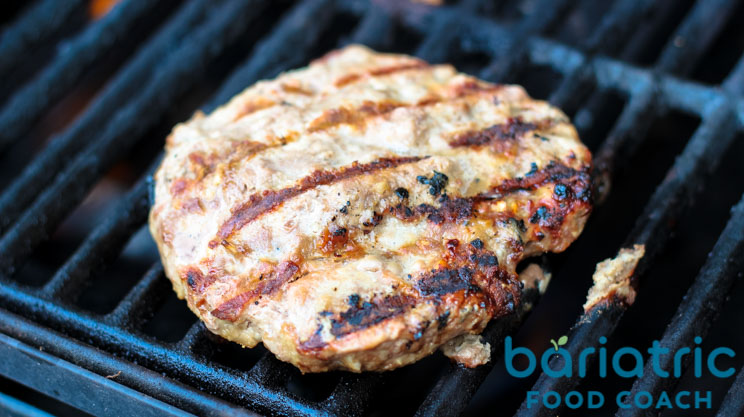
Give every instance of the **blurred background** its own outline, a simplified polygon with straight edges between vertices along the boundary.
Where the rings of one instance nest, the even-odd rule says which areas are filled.
[[[658,185],[675,172],[669,170],[707,119],[717,117],[709,110],[726,99],[738,105],[723,151],[704,166],[679,216],[674,216],[656,257],[639,279],[639,295],[609,338],[608,350],[630,345],[644,351],[661,337],[716,242],[744,189],[742,115],[744,31],[744,2],[690,0],[616,1],[299,1],[211,2],[164,0],[133,8],[132,1],[3,1],[0,20],[0,78],[0,182],[3,249],[2,279],[13,289],[93,319],[110,316],[149,273],[158,276],[134,321],[121,326],[134,336],[170,348],[189,335],[199,339],[188,350],[202,362],[234,374],[248,373],[265,355],[264,348],[246,350],[204,333],[183,302],[178,300],[157,267],[159,256],[145,225],[146,204],[108,236],[117,242],[96,253],[89,239],[119,217],[152,168],[172,126],[199,109],[209,110],[258,79],[274,76],[350,42],[363,42],[378,50],[414,54],[435,62],[450,62],[462,71],[494,81],[522,84],[532,96],[559,104],[576,124],[582,139],[596,155],[616,132],[620,118],[642,86],[632,83],[636,78],[652,84],[647,90],[659,97],[625,135],[629,150],[621,146],[608,197],[592,216],[582,236],[564,253],[547,256],[554,274],[549,289],[514,335],[516,344],[541,352],[549,347],[549,340],[565,335],[580,315],[596,263],[615,255],[643,214]],[[381,376],[375,385],[380,399],[364,403],[366,415],[413,415],[450,363],[439,353],[414,365]],[[519,380],[508,375],[499,360],[462,413],[467,416],[514,414],[539,375]],[[719,359],[719,368],[744,366],[744,289],[740,271],[703,344],[705,353],[720,345],[732,348],[738,356]],[[0,296],[0,308],[116,356],[139,363],[126,347],[87,337],[21,303],[13,294]],[[282,369],[284,393],[314,404],[327,401],[346,374],[302,375],[293,369]],[[0,392],[53,414],[76,415],[82,412],[63,397],[30,389],[8,374],[0,377]],[[684,375],[675,389],[712,390],[714,407],[718,407],[734,380]],[[155,361],[141,365],[227,402],[250,407],[251,400],[203,386]],[[583,379],[577,390],[601,390],[610,401],[618,391],[629,389],[634,380],[611,377]],[[32,16],[50,26],[29,30],[18,24]],[[673,411],[664,415],[715,415],[714,410]],[[87,242],[94,254],[83,263],[74,259]],[[675,82],[690,99],[674,102]],[[617,410],[610,405],[590,415],[612,415]],[[583,415],[587,410],[565,410],[561,415]],[[25,36],[20,44],[10,36]]]

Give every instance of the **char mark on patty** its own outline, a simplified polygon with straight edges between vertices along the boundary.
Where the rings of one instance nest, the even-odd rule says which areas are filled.
[[[335,81],[334,84],[337,87],[342,87],[348,84],[350,84],[366,77],[371,77],[389,75],[398,72],[416,69],[424,69],[429,68],[429,64],[423,61],[414,61],[414,62],[392,65],[381,67],[371,69],[364,73],[350,73],[343,76]]]
[[[574,197],[582,201],[591,202],[591,184],[590,167],[587,166],[579,170],[575,169],[554,161],[550,161],[544,168],[536,170],[532,170],[526,175],[522,177],[509,178],[492,188],[492,192],[498,195],[506,195],[516,191],[533,190],[550,183],[562,184],[557,193],[554,192],[554,198],[557,200],[566,198],[567,192],[571,191]]]
[[[477,131],[469,131],[456,135],[454,139],[450,143],[450,147],[476,147],[497,144],[501,142],[510,141],[523,137],[525,133],[549,126],[552,121],[548,120],[533,122],[524,122],[521,117],[514,117],[508,119],[506,123],[501,123],[493,125],[483,130]]]
[[[358,296],[354,299],[349,299],[350,308],[340,314],[335,318],[331,320],[331,333],[337,337],[342,337],[350,333],[370,327],[383,321],[401,314],[408,310],[415,302],[414,297],[403,295],[390,295],[379,300],[369,301],[361,301]]]
[[[473,293],[480,292],[480,288],[474,283],[474,272],[472,268],[464,266],[456,269],[441,268],[438,270],[433,270],[416,281],[415,286],[418,291],[425,297],[439,297],[462,290],[466,290]]]
[[[388,208],[387,212],[400,220],[407,221],[416,221],[425,215],[429,222],[439,225],[450,223],[458,223],[473,217],[474,213],[473,207],[475,203],[484,199],[482,196],[476,196],[467,198],[443,196],[437,200],[441,203],[438,207],[428,204],[421,204],[413,208],[403,205],[402,203]]]
[[[288,200],[319,186],[331,184],[354,177],[396,167],[401,165],[420,161],[425,157],[402,157],[382,158],[372,162],[362,164],[355,162],[346,167],[324,171],[316,171],[299,181],[297,185],[279,190],[267,190],[262,193],[253,195],[244,203],[233,209],[231,217],[221,226],[215,239],[209,243],[210,248],[215,248],[219,243],[227,240],[238,230],[265,214],[275,209]]]
[[[238,319],[247,304],[256,300],[264,295],[270,295],[275,293],[287,282],[298,273],[299,269],[298,265],[290,261],[286,261],[279,264],[274,271],[260,281],[249,291],[243,292],[223,303],[211,312],[212,316],[220,319],[234,322]]]

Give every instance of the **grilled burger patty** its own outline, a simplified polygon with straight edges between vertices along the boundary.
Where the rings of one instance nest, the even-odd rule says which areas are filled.
[[[306,67],[253,85],[208,116],[197,114],[188,122],[176,126],[166,141],[166,155],[155,177],[155,202],[150,214],[150,228],[175,291],[212,332],[250,348],[261,342],[279,358],[307,373],[341,369],[355,371],[392,369],[419,360],[455,337],[480,333],[490,320],[507,315],[519,305],[523,285],[516,273],[517,263],[530,256],[564,250],[580,233],[591,210],[591,155],[562,111],[530,98],[520,86],[490,84],[455,71],[451,65],[431,65],[410,56],[376,53],[362,46],[350,46],[323,56]],[[470,367],[484,362],[482,354],[454,355]]]

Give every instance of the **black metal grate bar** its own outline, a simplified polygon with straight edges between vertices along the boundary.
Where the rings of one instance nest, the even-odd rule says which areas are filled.
[[[142,416],[189,416],[190,414],[172,406],[145,396],[134,390],[127,388],[84,369],[75,366],[46,353],[37,350],[0,333],[0,352],[4,359],[0,372],[11,375],[22,375],[21,378],[26,385],[39,386],[41,391],[50,392],[59,399],[74,398],[70,403],[77,408],[92,413],[114,412]],[[76,384],[67,384],[68,378],[77,380]],[[87,395],[78,395],[82,391]]]
[[[145,181],[141,181],[124,199],[113,211],[116,215],[109,217],[90,234],[83,243],[70,258],[45,285],[42,291],[43,295],[51,299],[71,301],[71,297],[80,293],[79,289],[97,269],[115,259],[123,248],[130,237],[146,219],[149,206],[147,195],[147,187]]]
[[[356,43],[362,43],[372,48],[380,49],[384,47],[392,41],[393,19],[385,12],[378,8],[372,8],[365,13],[362,20],[355,30],[354,34],[351,36],[350,41]]]
[[[99,96],[92,102],[83,115],[73,122],[72,126],[59,135],[53,138],[0,197],[0,212],[5,213],[0,220],[0,232],[4,232],[11,223],[16,220],[23,210],[39,193],[80,149],[99,132],[128,99],[151,75],[155,67],[204,16],[209,3],[205,0],[191,0],[183,6],[145,46],[126,65],[105,88]]]
[[[268,77],[282,71],[301,64],[309,58],[307,54],[311,47],[320,37],[323,30],[331,20],[332,14],[328,12],[331,7],[331,0],[304,0],[283,17],[269,36],[259,42],[248,58],[230,75],[217,92],[204,108],[207,113],[225,103],[236,94],[262,77]]]
[[[651,124],[656,113],[654,104],[656,93],[654,88],[646,88],[632,95],[628,103],[620,115],[616,124],[596,154],[594,161],[596,171],[597,187],[597,203],[601,204],[610,192],[612,178],[626,168],[628,162],[639,146]]]
[[[84,396],[79,395],[79,385],[69,384],[63,380],[49,386],[47,381],[24,381],[27,385],[41,388],[46,387],[45,393],[53,396],[63,388],[68,386],[76,391],[68,395],[61,396],[61,400],[74,402],[75,406],[91,413],[105,415],[129,415],[134,410],[146,411],[155,407],[161,413],[172,408],[163,407],[162,403],[152,403],[140,392],[148,392],[159,400],[173,404],[182,409],[201,415],[220,415],[251,414],[247,411],[165,377],[158,373],[102,352],[0,309],[0,331],[22,342],[37,347],[23,350],[31,358],[41,358],[41,352],[46,352],[73,364],[81,364],[87,369],[100,375],[109,376],[118,375],[111,381],[102,377],[97,380],[89,375],[83,375],[93,383],[87,393],[92,396],[100,392],[103,396],[109,392],[101,387],[115,381],[120,384],[113,384],[114,389],[121,389],[120,383],[139,391],[135,395],[125,392],[114,401],[110,397],[102,398],[96,403],[86,403],[88,395]],[[37,376],[47,378],[55,372],[30,372],[11,373],[13,376],[26,375],[30,378]],[[119,401],[124,408],[118,412],[106,413],[100,406],[117,406]],[[77,381],[81,379],[74,369],[64,377]],[[17,361],[5,360],[4,364],[12,364]],[[58,358],[55,365],[65,365]],[[10,359],[10,355],[3,355],[5,359]],[[11,355],[15,350],[8,350]]]
[[[135,26],[145,16],[153,11],[159,2],[153,1],[127,1],[117,6],[102,19],[92,24],[74,39],[59,46],[57,55],[51,64],[46,67],[40,75],[13,95],[0,111],[0,152],[5,147],[27,132],[46,110],[75,84],[89,67],[102,57],[104,53],[128,37]]]
[[[719,409],[717,416],[720,417],[738,417],[744,414],[744,367],[738,374],[732,386],[723,401]]]
[[[369,373],[362,375],[344,375],[334,389],[330,396],[323,404],[323,409],[331,415],[346,415],[351,416],[362,415],[369,406],[373,398],[380,387],[383,376],[375,373]]]
[[[30,313],[35,321],[54,328],[64,328],[69,335],[82,338],[90,343],[117,354],[124,359],[143,365],[158,372],[165,372],[171,377],[189,384],[195,384],[205,391],[215,393],[233,402],[253,409],[278,412],[291,410],[293,415],[316,415],[322,411],[322,406],[298,399],[284,390],[271,389],[241,372],[226,369],[220,366],[216,366],[196,356],[186,355],[175,350],[169,345],[163,345],[135,335],[121,328],[103,323],[83,312],[70,310],[34,296],[12,284],[0,286],[0,299],[5,307]],[[45,343],[29,342],[27,338],[32,338],[36,333],[24,333],[16,331],[17,327],[5,319],[0,325],[1,331],[22,341],[47,347]],[[136,381],[131,385],[135,388],[152,383],[146,375],[131,375]],[[68,360],[85,354],[78,349],[71,351],[62,351],[58,356]],[[164,384],[164,377],[154,380]],[[0,316],[9,314],[0,309]],[[150,393],[159,391],[144,390]],[[178,397],[179,401],[186,399]]]
[[[177,349],[178,349],[184,352],[188,352],[192,349],[207,336],[208,331],[204,325],[201,321],[197,321],[193,324],[192,324],[187,332],[177,344]]]
[[[149,127],[159,120],[160,116],[203,74],[209,62],[213,59],[229,44],[238,37],[243,27],[261,12],[261,4],[253,1],[227,2],[212,14],[207,23],[189,35],[176,50],[169,55],[166,62],[142,88],[143,94],[136,97],[117,113],[94,143],[57,177],[54,183],[44,190],[13,227],[0,239],[0,251],[5,255],[0,261],[0,273],[10,277],[17,266],[75,205],[79,203],[104,170],[130,149]]]
[[[598,52],[607,53],[613,53],[627,41],[627,37],[635,26],[641,23],[647,16],[651,10],[654,3],[652,0],[621,0],[613,3],[613,7],[602,20],[591,36],[583,43],[583,49],[589,53],[594,53]]]
[[[72,16],[82,8],[84,0],[43,0],[32,6],[17,19],[6,29],[2,33],[0,37],[0,54],[3,58],[0,62],[0,79],[5,79],[24,57],[26,51],[31,50],[46,42],[60,31]]]
[[[550,102],[562,109],[573,109],[584,99],[585,93],[591,90],[590,82],[593,78],[593,70],[591,66],[586,65],[593,55],[601,52],[606,53],[613,52],[617,47],[631,33],[633,26],[630,22],[642,20],[647,16],[653,4],[652,1],[625,0],[614,3],[612,8],[602,20],[592,35],[583,41],[580,49],[586,54],[572,64],[571,70],[567,71],[563,81],[557,90],[551,94]],[[602,102],[602,98],[596,90],[585,102],[589,103],[586,107],[601,107],[596,104]]]
[[[546,0],[535,5],[535,12],[526,18],[514,29],[513,33],[505,37],[507,41],[504,47],[500,48],[501,52],[491,64],[480,73],[481,77],[487,80],[494,80],[502,82],[510,81],[515,74],[519,72],[527,60],[527,55],[529,48],[525,40],[546,30],[557,21],[573,2],[565,0],[550,1]],[[491,30],[496,29],[496,25],[491,24]]]
[[[169,289],[168,281],[164,279],[163,268],[161,262],[155,262],[148,270],[143,277],[126,295],[110,313],[105,316],[105,320],[112,325],[127,328],[138,328],[140,323],[144,322],[146,318],[152,314],[156,305],[160,303]]]
[[[453,12],[442,17],[434,21],[432,25],[433,29],[426,37],[418,48],[415,54],[418,57],[429,62],[439,63],[445,60],[452,45],[455,40],[456,33],[462,30],[458,22],[459,13]]]
[[[697,62],[725,25],[728,19],[733,15],[737,2],[726,0],[702,0],[697,2],[677,31],[670,39],[657,63],[657,67],[662,71],[682,75],[692,70]]]
[[[279,389],[287,384],[290,377],[290,369],[286,363],[279,361],[272,353],[265,353],[248,372],[248,377],[256,381],[260,381],[262,385],[270,389]]]
[[[742,57],[726,79],[723,85],[725,89],[739,95],[744,95],[744,55]]]
[[[674,352],[685,346],[694,348],[693,339],[697,336],[704,338],[719,312],[718,307],[722,305],[734,282],[735,277],[744,265],[744,198],[733,208],[729,221],[694,283],[688,291],[672,320],[660,341],[660,346]],[[640,391],[650,392],[655,398],[662,390],[671,389],[678,380],[674,378],[661,378],[652,368],[650,361],[644,370],[643,377],[636,380],[632,388],[631,396]],[[634,407],[618,410],[617,416],[632,416],[649,415],[650,411]],[[672,369],[673,355],[664,355],[659,362],[661,369]],[[685,361],[684,368],[688,366],[690,361]]]

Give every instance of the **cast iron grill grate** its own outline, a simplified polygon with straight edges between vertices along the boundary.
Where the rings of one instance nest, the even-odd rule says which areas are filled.
[[[538,0],[495,2],[463,0],[436,7],[410,2],[382,1],[302,0],[295,3],[252,0],[123,1],[104,17],[66,32],[65,25],[79,25],[84,2],[39,0],[8,23],[0,39],[0,76],[34,66],[21,51],[59,42],[60,33],[74,32],[39,64],[35,75],[14,75],[26,83],[0,88],[0,158],[3,162],[0,201],[0,341],[3,357],[1,375],[92,414],[227,414],[250,413],[298,415],[384,415],[393,411],[432,416],[479,412],[498,404],[500,414],[553,415],[557,410],[518,408],[526,390],[567,392],[582,383],[576,378],[554,379],[542,374],[514,392],[490,380],[504,378],[498,356],[504,335],[515,334],[529,344],[536,333],[545,339],[565,333],[568,322],[546,318],[577,270],[583,280],[571,290],[575,303],[561,310],[572,321],[567,349],[574,354],[630,326],[645,326],[619,302],[582,312],[580,306],[596,262],[638,242],[646,246],[646,254],[634,275],[639,282],[663,280],[656,272],[678,239],[671,236],[698,214],[720,217],[699,253],[711,255],[687,263],[686,297],[670,297],[664,319],[650,333],[671,349],[693,345],[693,337],[708,335],[744,266],[744,199],[729,210],[744,189],[737,160],[744,132],[744,45],[726,41],[731,34],[744,36],[735,23],[744,9],[741,2],[719,0],[694,2],[617,0],[599,7],[592,1]],[[599,205],[584,235],[568,252],[554,257],[556,279],[535,312],[520,311],[486,329],[495,353],[491,364],[470,370],[454,366],[438,355],[393,373],[302,375],[261,348],[242,351],[211,336],[173,296],[144,229],[149,204],[147,175],[157,162],[163,138],[171,126],[199,107],[207,112],[257,80],[303,64],[330,49],[351,42],[364,43],[376,49],[409,52],[433,62],[447,62],[490,81],[524,83],[531,93],[565,109],[594,153],[600,187]],[[94,97],[77,104],[79,114],[66,114],[47,145],[42,138],[50,133],[37,126],[71,102],[88,77],[103,76]],[[730,393],[715,400],[722,415],[738,415],[744,408],[744,374],[720,382]],[[670,166],[659,163],[657,179],[642,169],[652,139],[659,135],[673,139],[662,149]],[[677,379],[659,379],[648,373],[626,387],[655,393],[676,388]],[[728,67],[716,87],[693,79],[711,80],[701,68],[719,55]],[[122,64],[111,64],[111,50],[133,51]],[[106,199],[113,177],[120,193]],[[707,210],[711,196],[722,208]],[[116,201],[110,206],[95,205],[98,200]],[[645,414],[635,408],[618,414]],[[537,293],[525,296],[536,303]]]

